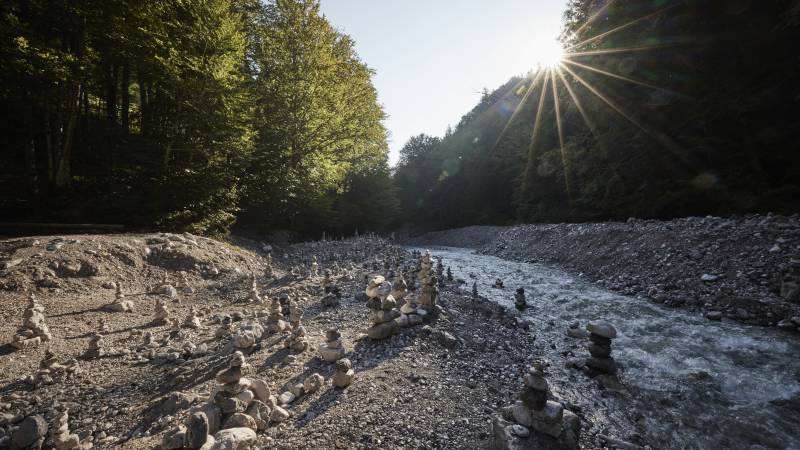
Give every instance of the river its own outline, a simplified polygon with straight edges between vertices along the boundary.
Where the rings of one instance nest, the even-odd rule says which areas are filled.
[[[476,280],[480,295],[513,309],[515,288],[524,287],[529,306],[522,314],[533,322],[538,345],[535,350],[551,361],[551,383],[556,394],[578,404],[592,402],[592,421],[601,421],[610,433],[630,434],[638,434],[654,448],[696,449],[800,449],[800,339],[780,330],[745,325],[729,321],[713,322],[695,313],[665,308],[645,300],[612,293],[555,268],[537,264],[520,263],[478,254],[469,249],[440,247],[429,249],[434,256],[441,256],[456,278],[466,281],[462,288],[468,291]],[[588,356],[585,342],[564,336],[569,323],[579,321],[583,327],[589,320],[605,320],[616,326],[619,336],[613,343],[613,356],[623,367],[619,377],[628,392],[618,395],[600,395],[600,388],[584,388],[583,374],[565,366],[565,351],[573,351],[576,356]],[[490,286],[498,277],[504,281],[505,289],[495,289]]]

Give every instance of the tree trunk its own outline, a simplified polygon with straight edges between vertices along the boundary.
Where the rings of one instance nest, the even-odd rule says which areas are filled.
[[[54,179],[54,185],[58,188],[68,186],[71,176],[71,158],[73,143],[73,135],[80,109],[80,100],[82,88],[80,83],[73,82],[67,97],[67,104],[64,130],[63,131],[62,144],[59,152]]]
[[[129,133],[129,109],[130,103],[129,92],[130,70],[130,66],[127,59],[123,62],[121,88],[122,102],[122,125],[125,133]]]

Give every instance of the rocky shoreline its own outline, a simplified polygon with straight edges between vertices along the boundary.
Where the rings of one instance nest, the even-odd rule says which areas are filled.
[[[300,244],[280,249],[246,243],[252,250],[191,235],[160,234],[44,237],[0,241],[3,260],[9,262],[0,275],[0,318],[8,325],[0,329],[3,356],[0,360],[0,448],[151,448],[460,449],[499,445],[490,422],[518,397],[522,377],[543,355],[533,330],[517,314],[483,298],[466,294],[456,281],[430,277],[432,268],[422,263],[423,290],[432,296],[431,320],[400,326],[387,336],[373,341],[367,333],[375,319],[363,291],[382,274],[391,277],[387,260],[410,267],[417,263],[406,252],[376,237]],[[585,431],[572,437],[584,448],[600,448],[599,433],[616,424],[604,424],[590,399],[600,397],[599,388],[587,378],[568,390],[582,392],[581,405],[551,396],[546,400]],[[24,322],[26,308],[40,315],[52,335],[48,341],[13,347],[16,325]],[[332,363],[319,352],[342,345],[345,357]],[[551,448],[554,442],[533,433],[526,441],[535,448]],[[411,316],[427,306],[422,301]],[[390,291],[379,287],[379,297]],[[125,303],[125,309],[107,307]]]
[[[797,331],[800,326],[800,215],[782,216],[769,214],[732,217],[693,217],[665,221],[632,219],[626,222],[571,224],[536,224],[505,227],[471,227],[429,233],[406,240],[408,244],[425,246],[435,245],[474,248],[480,253],[517,261],[556,265],[613,291],[672,307],[681,307],[696,311],[711,320],[730,320]]]

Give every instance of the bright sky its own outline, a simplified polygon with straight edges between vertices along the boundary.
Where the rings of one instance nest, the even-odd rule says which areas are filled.
[[[555,40],[560,31],[565,0],[321,0],[322,11],[335,27],[353,37],[361,59],[377,72],[374,81],[388,117],[386,125],[390,132],[390,160],[393,165],[397,160],[399,150],[411,136],[421,133],[442,136],[448,125],[454,125],[478,102],[483,87],[494,90],[513,76],[524,74],[539,61],[551,59]]]

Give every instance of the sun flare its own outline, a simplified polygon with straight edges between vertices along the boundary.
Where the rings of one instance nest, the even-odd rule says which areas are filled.
[[[555,39],[551,41],[545,41],[538,44],[534,51],[534,57],[537,65],[546,68],[554,68],[561,64],[565,53],[564,49],[561,43]]]

